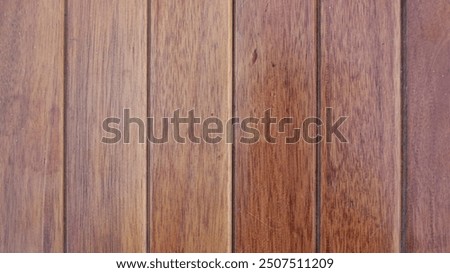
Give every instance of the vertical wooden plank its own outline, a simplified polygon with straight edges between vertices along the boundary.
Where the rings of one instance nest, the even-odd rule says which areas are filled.
[[[344,144],[334,138],[331,143],[323,143],[321,151],[321,192],[321,252],[398,252],[400,244],[401,156],[400,73],[401,53],[400,0],[358,1],[334,0],[323,0],[321,6],[321,87],[322,117],[326,118],[325,106],[333,108],[332,124],[340,116],[349,116],[348,120],[341,128],[349,142]]]
[[[235,104],[237,116],[242,120],[248,117],[262,118],[266,109],[270,109],[274,118],[292,117],[296,127],[300,127],[304,118],[316,116],[316,12],[315,1],[238,1],[236,3],[235,26]],[[276,144],[268,143],[262,136],[264,129],[260,122],[256,127],[261,133],[261,140],[255,144],[240,143],[240,138],[248,136],[237,127],[235,138],[235,222],[235,240],[237,252],[315,252],[315,171],[316,162],[315,145],[300,141],[294,144],[286,144],[284,137],[293,135],[293,126],[286,126],[287,134],[275,132],[278,125],[272,125],[271,133],[277,140]]]
[[[406,29],[405,45],[406,49],[405,61],[406,77],[405,77],[407,117],[406,121],[407,131],[406,159],[407,169],[406,181],[407,185],[406,245],[405,252],[450,252],[450,165],[450,146],[448,142],[450,134],[450,128],[448,119],[450,115],[450,95],[449,91],[450,81],[450,2],[442,0],[418,1],[405,1]]]
[[[153,0],[151,4],[151,44],[150,93],[149,110],[150,116],[155,118],[155,124],[161,124],[161,117],[173,117],[175,110],[180,109],[180,116],[187,116],[187,112],[192,109],[198,117],[205,118],[211,116],[217,117],[225,122],[231,114],[231,29],[232,7],[230,0],[195,0],[189,1],[167,0]],[[227,145],[224,140],[216,144],[204,143],[194,144],[187,139],[185,144],[175,143],[172,130],[169,134],[169,143],[151,145],[150,153],[151,215],[151,228],[150,233],[151,251],[158,252],[227,252],[231,250],[231,145]],[[181,125],[180,136],[187,137],[187,125]],[[198,136],[202,135],[197,124],[194,133]],[[155,129],[158,138],[162,130]]]
[[[6,0],[0,2],[0,106],[2,113],[0,117],[0,190],[0,252],[61,252],[63,248],[63,97],[63,56],[64,8],[62,0],[38,0],[34,1],[18,0]]]
[[[67,99],[66,139],[67,219],[67,251],[72,252],[146,252],[146,145],[137,143],[136,130],[132,127],[132,137],[129,144],[106,144],[102,143],[102,121],[108,117],[122,118],[124,109],[129,108],[132,116],[145,120],[147,107],[146,103],[147,19],[147,0],[100,0],[96,1],[82,0],[69,0],[67,8]]]

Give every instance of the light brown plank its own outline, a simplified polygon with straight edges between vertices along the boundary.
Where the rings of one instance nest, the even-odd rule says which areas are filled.
[[[61,252],[63,248],[63,95],[63,59],[64,7],[62,2],[57,0],[39,0],[35,1],[17,0],[0,1],[0,108],[2,112],[0,118],[0,195],[0,252]]]
[[[321,7],[321,87],[322,117],[326,117],[325,107],[333,108],[333,121],[342,115],[350,118],[340,127],[350,143],[341,143],[335,138],[328,144],[324,142],[321,151],[321,252],[398,252],[400,244],[401,156],[400,73],[401,52],[400,45],[400,0],[386,0],[370,1],[323,0]]]
[[[172,117],[175,110],[180,109],[181,116],[186,116],[188,110],[194,109],[196,114],[203,119],[210,116],[215,116],[225,121],[231,114],[231,29],[232,7],[230,0],[195,0],[189,1],[167,0],[153,0],[151,4],[151,42],[150,95],[149,108],[150,116],[155,117],[156,124],[161,124],[161,117]],[[227,252],[231,250],[231,146],[223,141],[217,144],[192,144],[188,139],[186,144],[174,143],[172,130],[167,144],[152,144],[150,148],[150,162],[149,166],[151,191],[151,228],[150,232],[151,252]],[[186,125],[182,125],[181,136],[187,137]],[[198,124],[195,132],[197,136],[201,136]],[[157,137],[162,132],[158,129]]]
[[[405,83],[406,89],[405,98],[407,110],[406,122],[407,130],[406,156],[407,172],[406,178],[407,192],[406,239],[405,252],[450,252],[450,147],[449,143],[450,129],[449,123],[450,111],[450,95],[449,91],[450,83],[450,1],[438,0],[422,1],[412,0],[405,1],[406,21],[406,28]]]
[[[237,0],[236,4],[235,25],[235,102],[237,115],[241,120],[248,117],[263,117],[265,109],[271,109],[273,116],[278,118],[293,117],[297,129],[305,118],[316,116],[316,10],[315,1],[245,1]],[[274,132],[278,126],[272,125],[272,135],[277,138],[277,144],[269,144],[263,138],[256,144],[239,143],[240,138],[248,135],[237,128],[235,139],[236,143],[235,158],[235,239],[237,252],[315,252],[315,172],[316,160],[315,145],[301,141],[295,144],[285,144],[284,136],[293,136],[292,126],[287,126],[287,134]],[[260,123],[257,127],[263,133],[263,128]]]
[[[67,8],[67,99],[66,139],[67,227],[67,251],[72,252],[146,252],[146,144],[137,144],[136,127],[131,127],[133,132],[130,144],[123,144],[123,140],[117,144],[101,144],[102,136],[111,136],[102,132],[102,121],[108,117],[122,117],[124,108],[130,108],[131,116],[146,119],[146,88],[147,4],[146,0],[100,0],[96,1],[82,0],[69,0]]]

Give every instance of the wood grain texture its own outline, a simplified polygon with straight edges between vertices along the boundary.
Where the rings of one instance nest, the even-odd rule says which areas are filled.
[[[225,122],[231,116],[231,29],[232,7],[230,0],[195,0],[189,1],[167,0],[153,0],[151,4],[151,21],[150,90],[149,113],[159,125],[162,117],[172,117],[175,110],[180,109],[181,116],[186,116],[188,111],[193,109],[197,116],[204,118],[211,116],[218,117]],[[231,247],[231,146],[223,141],[217,144],[193,144],[186,138],[186,144],[176,143],[170,132],[169,144],[152,144],[150,148],[150,162],[151,208],[150,212],[151,222],[150,239],[152,252],[229,252]],[[182,125],[180,136],[187,137],[187,125]],[[201,136],[198,124],[194,131],[197,136]]]
[[[350,117],[341,128],[350,143],[339,143],[335,137],[332,143],[323,143],[321,151],[321,252],[398,252],[400,247],[401,161],[400,66],[401,61],[400,0],[361,1],[323,0],[321,7],[321,85],[322,117],[326,117],[325,107],[332,107],[334,111],[333,122],[339,115]]]
[[[67,8],[67,92],[66,105],[67,109],[66,126],[66,176],[67,206],[66,211],[67,231],[67,252],[146,252],[146,145],[137,143],[137,128],[132,126],[131,143],[102,144],[102,121],[108,117],[122,117],[125,108],[130,109],[132,117],[145,119],[147,94],[146,86],[147,42],[147,0],[100,0],[96,1],[82,0],[69,0]]]
[[[449,91],[450,83],[450,2],[443,0],[419,1],[406,1],[406,36],[405,42],[406,50],[405,61],[406,75],[405,79],[407,115],[406,124],[407,128],[406,159],[407,168],[406,183],[407,187],[406,244],[405,252],[450,252],[450,148],[449,144],[450,128],[450,95]]]
[[[235,103],[237,115],[241,120],[248,117],[263,117],[265,109],[271,109],[273,116],[279,118],[292,117],[297,128],[306,117],[314,117],[316,113],[316,15],[315,1],[305,1],[290,0],[286,1],[236,1],[235,28]],[[295,144],[285,144],[284,136],[293,136],[293,126],[287,126],[287,133],[276,134],[275,130],[278,126],[273,125],[271,132],[273,137],[278,137],[277,144],[269,144],[263,139],[254,145],[239,143],[239,138],[247,136],[237,128],[235,139],[236,143],[235,154],[235,248],[237,252],[315,252],[315,171],[316,162],[315,145],[301,141]],[[263,133],[263,128],[260,123],[257,127]]]
[[[40,0],[34,1],[18,0],[6,0],[0,2],[0,105],[1,112],[0,119],[1,127],[0,136],[0,252],[61,252],[63,248],[63,79],[64,6],[62,2],[57,0]]]

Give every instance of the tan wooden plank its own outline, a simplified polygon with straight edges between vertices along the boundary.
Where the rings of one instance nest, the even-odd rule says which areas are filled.
[[[129,144],[123,144],[123,137],[119,144],[105,144],[101,142],[103,136],[109,136],[102,131],[102,121],[108,117],[122,118],[124,109],[129,108],[132,116],[145,120],[147,108],[146,72],[147,68],[147,0],[100,0],[96,1],[82,0],[67,0],[67,79],[66,168],[67,206],[66,216],[67,222],[67,252],[146,252],[146,144],[139,144],[134,130]]]
[[[34,1],[16,0],[0,1],[0,108],[2,112],[0,119],[1,126],[0,135],[0,252],[63,252],[63,90],[64,7],[62,2],[57,0],[38,0]]]
[[[230,0],[196,0],[188,1],[166,0],[153,0],[151,4],[151,20],[150,91],[149,110],[150,116],[155,118],[155,123],[160,125],[162,117],[172,117],[175,110],[180,109],[181,116],[186,116],[188,111],[193,109],[198,117],[204,119],[210,116],[218,117],[225,122],[231,114],[231,29],[232,7]],[[231,250],[231,144],[227,145],[224,140],[216,144],[206,143],[194,144],[187,139],[185,144],[174,142],[172,130],[167,144],[151,144],[149,169],[151,190],[151,228],[150,232],[151,252],[227,252]],[[181,127],[181,136],[187,137],[186,124]],[[198,124],[194,131],[197,136],[201,136],[201,129]]]

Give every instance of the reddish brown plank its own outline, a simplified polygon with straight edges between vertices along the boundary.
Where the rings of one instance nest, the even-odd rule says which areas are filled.
[[[103,136],[111,137],[102,131],[102,121],[109,116],[122,118],[125,107],[130,109],[132,116],[145,120],[147,105],[146,75],[147,53],[147,0],[123,0],[67,0],[67,74],[66,163],[67,208],[66,212],[67,252],[146,252],[146,145],[137,143],[134,130],[129,144],[123,144],[123,138],[118,144],[105,144],[101,142]]]
[[[181,116],[186,116],[188,110],[193,109],[198,117],[204,119],[210,116],[218,117],[225,122],[231,114],[231,34],[232,2],[228,0],[193,0],[189,1],[167,0],[153,0],[151,4],[151,52],[149,113],[159,125],[162,117],[172,117],[175,110],[180,109]],[[227,252],[231,250],[231,144],[227,145],[224,140],[216,144],[201,143],[195,144],[187,140],[185,144],[175,142],[171,130],[169,143],[151,145],[149,169],[151,190],[151,228],[150,232],[151,252]],[[187,137],[186,125],[182,125],[180,136]],[[196,136],[201,136],[200,125],[194,130]],[[156,129],[160,137],[162,131]]]
[[[334,115],[332,122],[339,116],[349,116],[348,120],[341,128],[349,142],[344,144],[334,138],[331,143],[323,143],[321,151],[321,225],[320,244],[322,252],[398,252],[400,244],[401,154],[400,74],[401,53],[400,0],[387,0],[369,1],[323,0],[321,6],[321,87],[322,117],[326,118],[325,107],[332,107]]]
[[[34,1],[18,0],[6,0],[0,2],[0,106],[2,112],[0,116],[0,193],[0,252],[63,252],[63,91],[64,6],[62,1],[54,0],[38,0]]]
[[[316,13],[315,1],[305,1],[289,0],[287,1],[236,1],[235,28],[235,102],[237,115],[241,120],[247,117],[263,117],[265,109],[271,109],[273,116],[279,118],[292,117],[297,127],[307,118],[316,114]],[[236,143],[235,158],[235,251],[240,252],[313,252],[315,248],[315,171],[316,162],[315,145],[301,141],[295,144],[285,144],[284,136],[293,136],[292,126],[288,126],[287,134],[274,132],[277,126],[272,125],[272,135],[278,139],[276,144],[270,144],[263,140],[255,144],[247,144],[239,143],[240,138],[247,135],[237,128],[235,139]],[[263,128],[260,123],[257,127],[263,133]]]
[[[450,252],[450,146],[448,142],[450,134],[449,118],[450,114],[450,95],[449,91],[450,83],[450,1],[436,0],[424,1],[412,0],[405,1],[406,29],[405,44],[406,48],[405,63],[405,98],[407,110],[406,122],[407,130],[406,157],[407,171],[406,180],[407,190],[406,241],[405,252]]]

